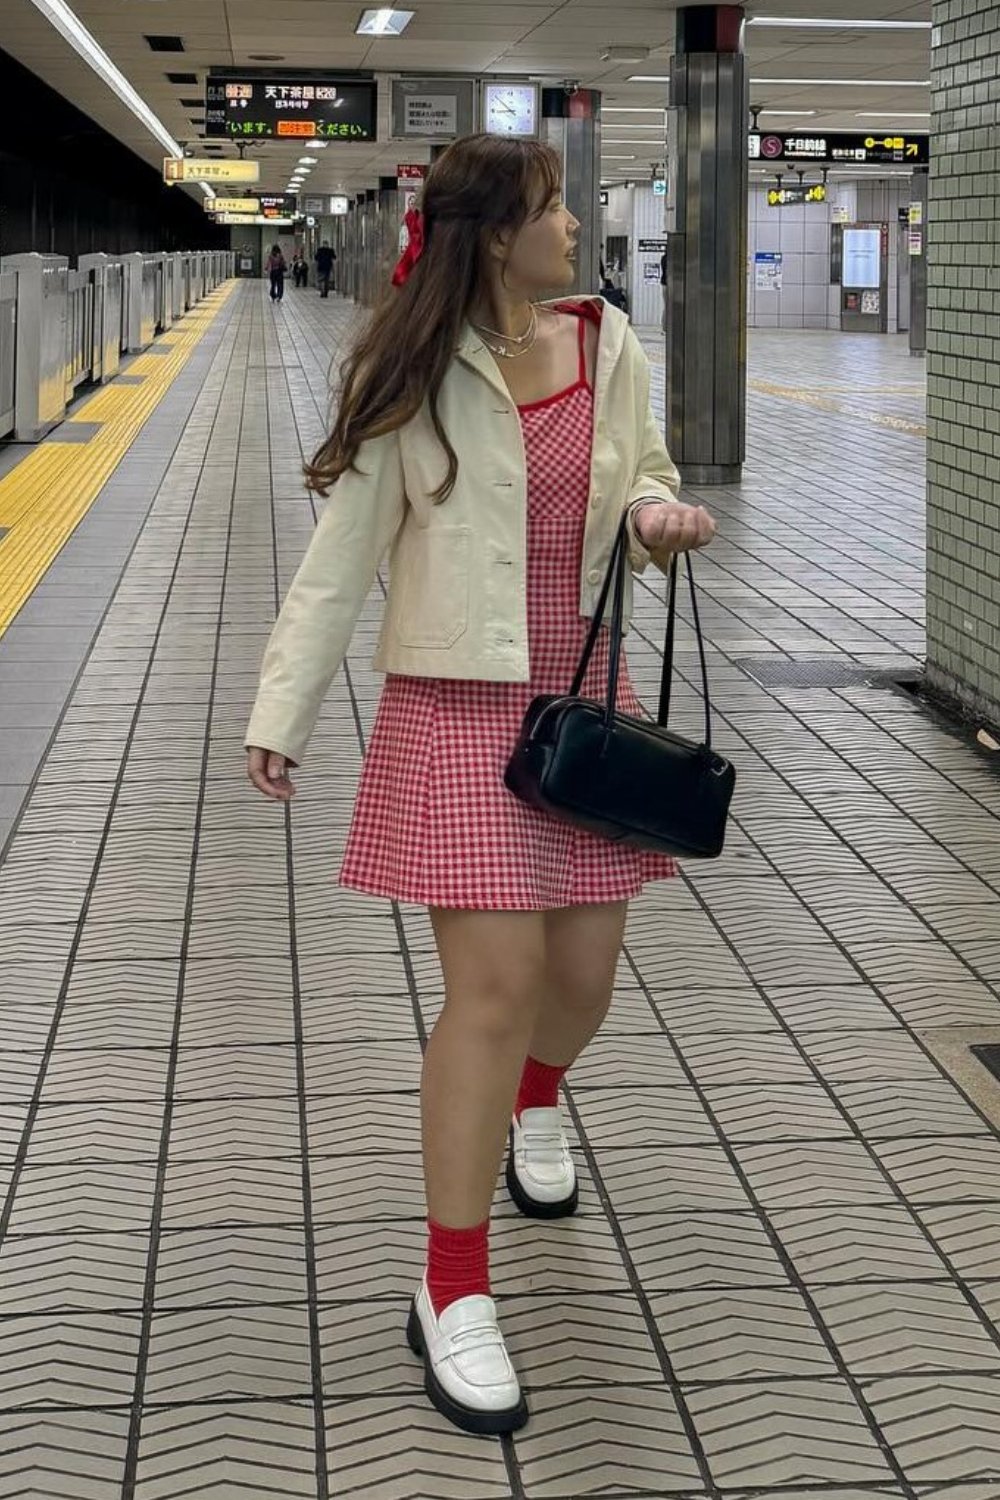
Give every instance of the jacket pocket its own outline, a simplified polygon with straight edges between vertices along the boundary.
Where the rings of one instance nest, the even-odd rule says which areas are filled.
[[[435,524],[410,531],[397,578],[390,578],[390,591],[398,587],[395,615],[396,634],[403,645],[418,648],[448,648],[467,630],[469,609],[469,527]]]

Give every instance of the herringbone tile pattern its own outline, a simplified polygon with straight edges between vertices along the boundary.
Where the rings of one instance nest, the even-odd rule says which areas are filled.
[[[923,1039],[927,1027],[1000,1026],[1000,790],[992,769],[904,697],[870,688],[764,688],[739,663],[749,657],[848,657],[863,665],[902,667],[921,649],[919,450],[913,437],[757,393],[751,420],[752,459],[742,488],[695,496],[721,514],[720,542],[699,563],[721,742],[741,768],[727,855],[636,902],[607,1027],[570,1075],[567,1116],[583,1192],[579,1216],[556,1225],[525,1221],[498,1191],[492,1240],[494,1285],[533,1412],[529,1428],[505,1443],[463,1437],[429,1408],[401,1332],[424,1252],[418,1097],[421,1047],[441,1007],[441,982],[426,914],[343,893],[332,884],[380,682],[368,667],[380,594],[366,606],[348,664],[325,706],[290,819],[254,800],[242,781],[240,742],[263,641],[313,525],[299,466],[323,430],[328,361],[351,323],[345,304],[291,292],[276,312],[249,285],[229,301],[193,362],[187,407],[166,405],[156,441],[172,452],[152,507],[0,869],[0,1500],[578,1500],[590,1496],[655,1500],[1000,1500],[1000,1139],[987,1118],[939,1069]],[[817,358],[889,378],[901,359],[885,342],[798,339],[760,340],[757,359],[791,361],[803,383],[830,375]],[[643,580],[630,655],[640,692],[654,693],[663,612],[657,578]],[[683,652],[678,723],[693,725],[696,702]]]

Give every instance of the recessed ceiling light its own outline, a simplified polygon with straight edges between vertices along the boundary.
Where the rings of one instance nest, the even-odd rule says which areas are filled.
[[[398,10],[390,8],[368,9],[363,12],[356,28],[356,34],[384,37],[400,36],[406,29],[416,12],[408,10]]]
[[[789,78],[759,77],[750,79],[751,85],[829,86],[901,88],[930,88],[930,80],[875,79],[853,78]]]
[[[310,156],[304,156],[298,159],[299,165],[306,165],[311,166],[317,164],[317,159]]]
[[[330,143],[325,140],[318,140],[311,142],[310,148],[311,150],[322,149],[326,149]]]
[[[748,20],[748,26],[767,28],[802,28],[870,30],[874,29],[897,30],[931,30],[933,22],[929,21],[900,21],[861,19],[757,17]]]

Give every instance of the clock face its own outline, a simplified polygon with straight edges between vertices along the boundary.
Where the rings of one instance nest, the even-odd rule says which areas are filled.
[[[490,83],[485,86],[485,128],[488,133],[511,136],[534,137],[537,132],[537,90],[534,84],[506,84]]]

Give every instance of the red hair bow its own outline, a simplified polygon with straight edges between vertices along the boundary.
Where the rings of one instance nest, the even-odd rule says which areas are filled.
[[[424,250],[424,217],[419,209],[409,209],[405,215],[404,224],[407,231],[407,245],[397,264],[392,277],[392,284],[398,288],[404,285]]]

